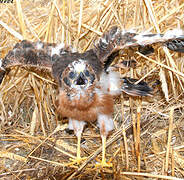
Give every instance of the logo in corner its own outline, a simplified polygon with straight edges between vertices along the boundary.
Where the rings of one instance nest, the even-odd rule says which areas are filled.
[[[0,3],[13,3],[13,0],[0,0]]]

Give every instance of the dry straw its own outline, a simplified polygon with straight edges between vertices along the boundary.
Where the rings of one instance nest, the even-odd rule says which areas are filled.
[[[76,150],[76,138],[65,131],[67,120],[60,117],[55,113],[55,101],[57,94],[57,87],[50,75],[30,71],[25,68],[12,68],[0,87],[0,177],[14,179],[20,179],[24,178],[33,179],[146,179],[184,179],[184,173],[184,119],[184,63],[183,54],[171,52],[166,48],[160,47],[155,47],[155,53],[147,57],[135,51],[129,53],[125,52],[119,60],[135,58],[138,63],[138,67],[127,72],[120,71],[122,75],[126,75],[145,80],[152,84],[157,79],[161,81],[161,85],[156,86],[153,97],[140,99],[130,98],[123,96],[116,99],[115,104],[114,122],[117,127],[108,138],[107,145],[107,159],[113,163],[113,168],[96,169],[95,164],[101,157],[101,140],[95,124],[89,124],[83,134],[85,140],[82,144],[82,155],[88,158],[79,166],[68,167],[69,159],[74,158]],[[14,45],[21,40],[26,39],[34,41],[41,40],[46,42],[65,43],[73,46],[81,52],[93,46],[94,41],[114,24],[126,29],[135,29],[139,32],[146,31],[163,33],[171,28],[183,28],[184,0],[157,1],[149,0],[126,0],[122,1],[116,0],[109,1],[105,0],[91,0],[87,1],[81,0],[36,0],[28,1],[14,0],[13,3],[0,3],[0,55],[2,59]]]

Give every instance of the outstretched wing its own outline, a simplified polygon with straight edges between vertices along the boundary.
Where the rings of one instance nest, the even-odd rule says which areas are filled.
[[[148,54],[153,52],[154,50],[151,45],[155,44],[155,43],[166,46],[171,50],[178,52],[184,52],[184,34],[181,30],[177,30],[179,29],[169,31],[164,34],[151,34],[139,33],[139,34],[134,32],[122,30],[120,28],[116,27],[112,27],[108,32],[104,33],[95,46],[95,50],[96,54],[100,60],[104,65],[104,70],[106,71],[107,69],[113,61],[116,56],[118,56],[120,50],[123,50],[132,47],[138,47],[140,51],[144,54]]]
[[[36,42],[32,42],[25,40],[24,40],[19,43],[16,44],[12,50],[10,50],[1,63],[0,74],[0,83],[3,79],[4,75],[8,72],[11,67],[18,66],[23,67],[29,70],[31,70],[37,72],[47,72],[51,73],[53,64],[56,59],[55,56],[59,56],[62,54],[66,53],[70,53],[71,49],[68,45],[68,47],[63,44],[55,45],[57,44],[50,43]]]

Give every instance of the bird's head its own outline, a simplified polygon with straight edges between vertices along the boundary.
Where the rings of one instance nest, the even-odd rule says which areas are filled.
[[[82,60],[76,60],[78,61],[74,61],[68,65],[68,67],[63,71],[62,76],[62,84],[65,89],[74,90],[86,90],[90,87],[95,84],[96,78],[96,76],[94,71],[92,68],[86,61]]]

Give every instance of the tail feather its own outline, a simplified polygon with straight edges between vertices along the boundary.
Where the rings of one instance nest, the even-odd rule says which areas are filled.
[[[122,84],[121,88],[122,92],[123,92],[129,95],[134,96],[152,96],[152,93],[153,89],[151,87],[150,88],[146,82],[142,81],[137,84],[135,83],[139,80],[136,79],[125,77],[120,80],[122,80]]]

